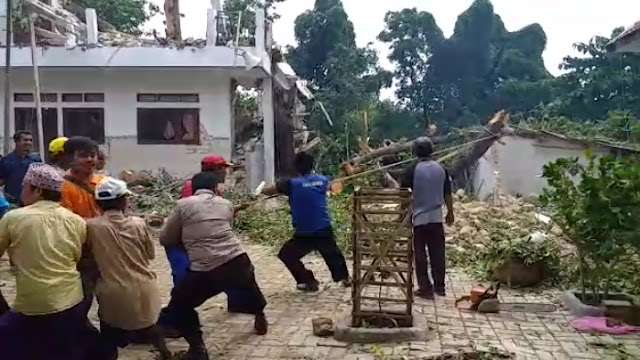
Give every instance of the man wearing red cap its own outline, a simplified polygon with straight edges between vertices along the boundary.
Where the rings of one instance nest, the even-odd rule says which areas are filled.
[[[201,172],[216,171],[225,171],[233,165],[225,160],[223,156],[215,154],[211,155],[208,155],[203,158],[201,162]],[[190,179],[185,184],[185,185],[182,191],[182,198],[188,197],[192,196],[192,184]]]

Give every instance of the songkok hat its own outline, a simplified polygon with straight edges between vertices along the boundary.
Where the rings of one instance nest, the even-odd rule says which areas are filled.
[[[55,168],[49,165],[42,163],[32,163],[29,167],[23,181],[35,187],[57,192],[61,192],[62,187],[64,180],[63,175]]]

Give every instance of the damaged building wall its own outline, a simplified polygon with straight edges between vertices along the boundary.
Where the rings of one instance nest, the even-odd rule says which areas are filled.
[[[83,135],[89,132],[100,140],[109,157],[108,170],[115,173],[126,169],[137,170],[165,168],[175,175],[185,175],[196,171],[203,154],[219,153],[229,158],[232,154],[231,129],[231,113],[229,88],[232,75],[226,71],[169,68],[133,69],[40,69],[44,115],[45,141],[53,135]],[[13,106],[10,134],[15,131],[16,125],[24,127],[33,109],[33,78],[31,69],[22,68],[14,70],[12,78]]]
[[[576,141],[569,141],[557,138],[545,136],[535,138],[531,137],[507,136],[500,139],[503,144],[496,142],[484,155],[479,161],[473,173],[473,187],[474,193],[481,201],[492,195],[498,179],[502,191],[511,195],[518,195],[527,196],[533,194],[539,194],[546,185],[546,181],[542,176],[543,165],[563,157],[578,157],[582,163],[587,163],[584,151],[588,148],[586,144]],[[609,154],[610,150],[604,147],[594,147],[589,150],[595,155],[604,155]]]

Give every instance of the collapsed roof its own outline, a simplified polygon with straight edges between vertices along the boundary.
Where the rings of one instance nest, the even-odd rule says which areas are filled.
[[[607,51],[612,52],[621,52],[636,53],[640,53],[640,20],[633,25],[624,31],[609,42],[606,46]]]

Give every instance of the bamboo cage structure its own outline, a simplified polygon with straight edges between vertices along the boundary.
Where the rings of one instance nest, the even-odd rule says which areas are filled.
[[[411,218],[411,191],[407,189],[357,189],[353,195],[352,232],[353,264],[352,309],[352,327],[372,326],[377,327],[409,327],[413,325],[412,307],[413,303],[413,256]]]

